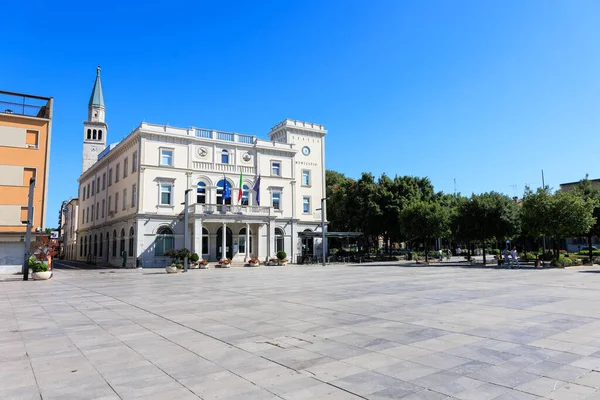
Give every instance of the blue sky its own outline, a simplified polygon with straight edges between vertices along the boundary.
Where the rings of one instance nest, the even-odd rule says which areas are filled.
[[[4,42],[0,56],[0,89],[55,97],[47,226],[55,226],[60,202],[77,194],[77,178],[80,173],[83,125],[97,65],[101,65],[110,142],[117,142],[143,121],[182,127],[194,126],[266,136],[269,128],[285,118],[321,123],[330,131],[326,139],[326,167],[358,178],[363,170],[376,174],[429,176],[437,190],[453,192],[455,178],[457,190],[465,194],[494,190],[520,196],[525,184],[540,186],[542,168],[548,184],[557,188],[559,183],[579,180],[588,172],[591,178],[600,178],[597,152],[600,147],[600,46],[600,3],[592,1],[382,1],[266,1],[114,2],[53,2],[37,1],[3,3],[4,20],[0,30]]]

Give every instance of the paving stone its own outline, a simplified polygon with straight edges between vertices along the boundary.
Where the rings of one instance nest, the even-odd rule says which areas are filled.
[[[568,383],[563,381],[542,377],[517,386],[515,389],[532,394],[539,396],[545,396],[555,391],[559,388],[567,384]]]
[[[600,372],[596,371],[591,371],[586,374],[581,376],[573,381],[575,384],[587,386],[595,388],[600,389]]]
[[[546,396],[549,398],[558,400],[567,399],[575,400],[578,399],[583,399],[596,392],[596,389],[587,386],[583,386],[572,383],[569,383],[559,388]]]

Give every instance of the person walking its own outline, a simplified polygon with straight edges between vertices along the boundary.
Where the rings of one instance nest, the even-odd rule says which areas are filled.
[[[520,268],[520,265],[518,259],[518,255],[516,247],[513,247],[512,251],[511,252],[512,263],[518,268]]]
[[[444,261],[443,260],[443,253],[442,249],[439,249],[438,252],[438,257],[440,262]]]
[[[461,253],[462,249],[461,251],[460,245],[459,247],[457,247],[456,251],[456,255],[460,257]]]
[[[506,267],[510,269],[511,267],[511,261],[510,257],[511,253],[509,252],[508,248],[505,248],[503,251],[504,263]]]

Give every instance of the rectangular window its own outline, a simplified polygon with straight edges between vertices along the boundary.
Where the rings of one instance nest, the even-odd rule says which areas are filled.
[[[118,182],[119,182],[120,176],[120,165],[121,164],[117,163],[115,171],[115,183]]]
[[[115,203],[114,212],[117,213],[118,211],[119,199],[119,195],[118,191],[115,195]]]
[[[173,166],[173,150],[169,149],[161,149],[160,152],[160,165],[167,166]]]
[[[93,196],[95,193],[95,183],[94,179],[91,183],[91,195]]]
[[[127,196],[127,189],[123,189],[122,210],[126,210]]]
[[[90,222],[89,221],[89,217],[90,211],[88,206],[86,209],[86,223]]]
[[[172,186],[167,184],[161,184],[160,187],[160,204],[163,205],[171,205],[171,198]]]
[[[106,173],[103,173],[102,182],[102,190],[104,190],[106,186]]]
[[[123,178],[126,178],[128,174],[128,158],[125,158],[123,164]]]
[[[24,175],[23,182],[23,186],[29,186],[31,178],[35,178],[36,176],[36,169],[34,168],[24,168]]]
[[[272,204],[273,208],[277,210],[281,209],[281,192],[279,191],[273,191],[272,194]]]
[[[96,187],[96,191],[99,192],[100,192],[101,189],[99,188],[101,188],[100,183],[100,177],[98,177],[97,180]]]
[[[109,196],[108,199],[108,214],[109,212],[109,215],[112,210],[112,196]]]
[[[104,218],[105,214],[105,201],[103,198],[102,202],[101,217]]]
[[[137,170],[137,152],[134,152],[132,156],[132,173],[136,172]]]
[[[86,198],[89,198],[90,196],[90,185],[88,182],[87,187],[87,191],[86,189],[87,194]]]
[[[26,135],[26,143],[28,148],[32,148],[37,149],[39,145],[39,132],[31,130],[27,130]]]
[[[21,223],[25,225],[27,224],[28,207],[26,206],[22,207],[21,208],[20,216],[21,220]]]
[[[99,219],[99,212],[100,208],[100,204],[99,201],[96,205],[96,219]]]
[[[132,191],[131,206],[134,207],[136,206],[137,188],[135,184],[133,185],[132,186]]]
[[[303,213],[310,213],[310,197],[303,197]]]
[[[112,184],[113,171],[112,168],[108,170],[110,171],[109,172],[108,184],[109,188]]]
[[[94,213],[95,207],[93,204],[91,207],[91,220],[94,221]]]
[[[310,186],[310,171],[308,170],[302,170],[302,180],[301,182],[302,186]]]
[[[272,175],[275,176],[281,176],[281,163],[279,162],[272,162],[271,165],[272,171]]]

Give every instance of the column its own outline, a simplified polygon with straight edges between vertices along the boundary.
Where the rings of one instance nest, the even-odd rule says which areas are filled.
[[[198,254],[201,259],[202,259],[202,254],[203,250],[202,245],[202,222],[203,221],[198,218],[197,217],[194,221],[194,242],[193,251]]]
[[[270,258],[275,256],[274,252],[275,250],[275,226],[274,221],[269,221],[267,225],[268,230],[267,234],[268,240],[267,245],[268,253],[268,257]]]
[[[249,257],[250,238],[250,224],[248,223],[246,223],[246,232],[245,255],[245,260],[243,261],[248,261]]]
[[[227,254],[226,251],[227,244],[226,241],[226,224],[224,221],[222,224],[222,244],[221,259],[225,259]]]

